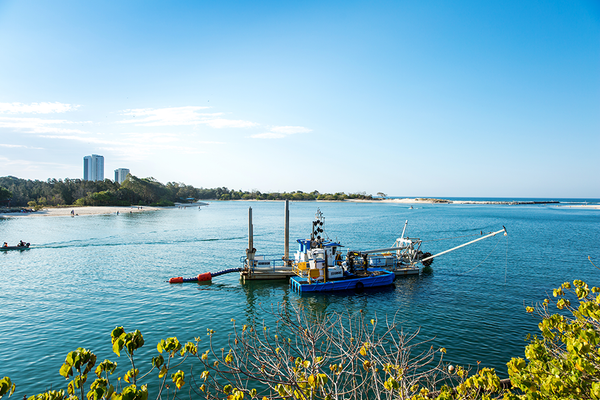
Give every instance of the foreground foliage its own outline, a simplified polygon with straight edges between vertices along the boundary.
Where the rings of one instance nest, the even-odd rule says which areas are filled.
[[[32,400],[46,400],[81,399],[146,400],[150,393],[158,399],[184,396],[192,398],[221,399],[265,398],[270,399],[358,399],[366,398],[423,400],[478,399],[502,398],[508,400],[543,399],[600,399],[600,289],[576,280],[572,284],[567,282],[554,291],[554,297],[525,310],[540,317],[539,329],[542,335],[531,338],[525,350],[526,359],[514,358],[508,363],[509,382],[502,382],[493,369],[483,368],[472,371],[444,363],[445,348],[435,349],[426,342],[418,342],[416,332],[407,335],[393,320],[365,320],[363,313],[309,316],[302,310],[284,304],[272,311],[278,322],[272,327],[261,324],[238,325],[232,320],[233,328],[226,348],[214,345],[215,332],[209,329],[206,344],[199,338],[184,344],[173,336],[159,341],[156,355],[145,363],[139,363],[134,354],[145,344],[140,331],[128,332],[119,326],[111,334],[112,351],[119,357],[124,353],[131,367],[116,378],[111,376],[117,371],[117,363],[107,359],[96,365],[96,357],[91,351],[81,348],[69,353],[59,371],[68,381],[66,390],[48,391],[28,398]],[[13,394],[16,386],[6,377],[0,380],[0,397]],[[93,370],[95,381],[86,384]],[[556,307],[559,313],[550,313],[550,307]]]
[[[512,359],[508,364],[508,369],[513,385],[523,391],[523,395],[517,397],[521,399],[600,399],[600,305],[599,288],[595,287],[590,289],[587,284],[577,279],[572,284],[567,282],[553,292],[554,299],[547,299],[536,308],[528,307],[527,311],[531,313],[537,312],[543,318],[539,325],[541,335],[533,337],[525,350],[526,361],[521,358]],[[550,313],[551,306],[558,308],[560,312],[555,314]]]

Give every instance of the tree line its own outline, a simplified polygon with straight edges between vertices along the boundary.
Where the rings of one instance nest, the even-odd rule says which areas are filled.
[[[296,201],[315,200],[373,199],[372,195],[363,192],[347,194],[342,192],[332,194],[315,191],[307,193],[301,191],[262,193],[256,190],[251,191],[231,190],[225,187],[213,188],[198,188],[184,183],[172,182],[164,184],[151,177],[147,178],[139,178],[130,174],[122,184],[107,179],[100,181],[90,181],[79,179],[50,179],[46,181],[21,179],[12,176],[0,177],[0,206],[23,207],[67,206],[71,205],[82,206],[119,206],[140,205],[171,206],[178,202],[189,202],[200,200],[292,200]]]

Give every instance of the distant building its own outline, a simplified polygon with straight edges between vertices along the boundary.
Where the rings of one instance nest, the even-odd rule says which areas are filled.
[[[125,180],[127,176],[130,172],[130,170],[125,168],[119,168],[115,170],[114,171],[115,177],[114,181],[120,184],[121,183]]]
[[[104,181],[104,157],[99,155],[92,154],[91,156],[84,156],[84,174],[83,179],[90,181]]]

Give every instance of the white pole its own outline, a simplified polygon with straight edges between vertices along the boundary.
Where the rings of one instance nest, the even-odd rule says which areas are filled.
[[[408,222],[408,220],[406,220],[404,226],[401,237],[402,239],[404,238],[405,230],[407,226]]]
[[[496,235],[503,232],[507,235],[506,228],[503,227],[503,229],[496,232],[491,233],[487,235],[464,244],[460,245],[450,249],[434,255],[425,258],[419,261],[422,261],[420,262],[426,261],[455,250],[468,245],[472,244],[476,242]]]

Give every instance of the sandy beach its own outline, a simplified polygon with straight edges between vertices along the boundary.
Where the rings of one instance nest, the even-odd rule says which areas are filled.
[[[556,207],[560,208],[564,208],[581,209],[587,209],[600,210],[600,205],[599,205],[595,204],[597,205],[561,205]]]
[[[403,198],[399,199],[395,198],[393,199],[376,199],[370,200],[354,199],[350,199],[344,200],[350,202],[361,202],[384,203],[388,203],[411,204],[409,205],[418,204],[510,204],[510,201],[493,201],[459,200],[450,200],[438,198]]]
[[[432,198],[403,198],[401,199],[364,200],[358,199],[350,199],[344,200],[350,202],[388,203],[394,203],[411,205],[418,204],[450,204],[473,205],[515,205],[536,204],[533,202],[529,202],[525,201],[521,202],[517,201],[489,201],[467,200],[451,200]],[[545,203],[541,202],[538,204],[544,204],[554,206],[558,208],[586,209],[595,210],[600,210],[600,205],[596,204],[566,205],[559,205],[558,202],[551,202]]]
[[[109,214],[124,213],[134,213],[159,210],[162,208],[143,206],[144,207],[132,206],[88,206],[86,207],[45,208],[39,211],[24,213],[4,213],[0,214],[0,217],[13,217],[22,218],[40,216],[52,217],[57,216],[71,216],[72,210],[76,216],[83,216]]]
[[[409,198],[404,198],[400,199],[374,199],[370,200],[360,199],[347,199],[343,201],[349,202],[370,203],[390,203],[413,204],[422,204],[445,203],[451,203],[450,201],[435,199],[410,198]]]

